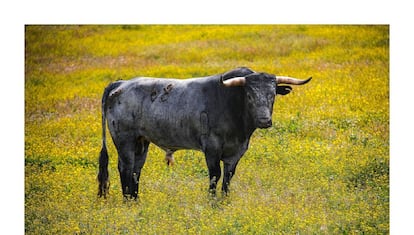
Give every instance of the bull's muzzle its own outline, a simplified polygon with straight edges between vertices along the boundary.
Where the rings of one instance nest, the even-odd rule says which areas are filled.
[[[272,126],[272,119],[270,118],[265,117],[261,117],[256,120],[257,124],[257,127],[260,128],[268,128]]]

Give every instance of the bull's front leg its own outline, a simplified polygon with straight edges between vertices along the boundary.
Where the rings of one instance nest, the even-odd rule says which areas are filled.
[[[235,164],[231,164],[225,163],[224,166],[224,174],[222,187],[222,191],[224,195],[228,195],[229,193],[230,182],[235,173]]]
[[[210,183],[209,188],[209,193],[214,196],[215,194],[216,196],[216,190],[217,184],[221,176],[221,174],[220,159],[216,156],[212,156],[206,155],[206,159],[209,172]]]
[[[223,179],[222,190],[224,195],[228,195],[230,190],[230,182],[236,171],[236,167],[241,157],[238,153],[234,156],[236,157],[226,158],[223,159],[224,163],[224,175]]]

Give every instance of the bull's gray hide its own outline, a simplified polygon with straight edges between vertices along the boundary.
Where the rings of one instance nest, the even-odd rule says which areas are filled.
[[[306,80],[277,76],[265,73],[257,73],[248,68],[242,67],[217,75],[206,77],[180,80],[176,79],[147,78],[141,77],[126,81],[117,81],[106,87],[102,99],[102,132],[103,142],[99,160],[99,190],[98,195],[105,197],[109,189],[108,170],[108,155],[106,145],[106,123],[118,153],[118,168],[121,180],[123,194],[125,198],[137,198],[140,173],[146,159],[149,143],[154,143],[165,151],[168,162],[172,161],[174,152],[181,149],[189,149],[200,150],[205,154],[210,180],[210,193],[215,194],[217,183],[221,176],[220,160],[224,162],[224,175],[222,189],[224,193],[228,194],[230,181],[235,172],[237,164],[248,148],[250,137],[256,128],[269,128],[272,124],[272,112],[276,94],[285,95],[289,93],[292,88],[283,84],[301,85],[307,83],[311,78]]]

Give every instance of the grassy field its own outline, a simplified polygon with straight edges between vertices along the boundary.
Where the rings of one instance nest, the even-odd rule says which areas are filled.
[[[25,233],[30,234],[389,234],[389,26],[282,25],[218,26],[156,26],[129,26],[25,26]],[[123,202],[117,166],[117,153],[109,137],[109,144],[111,190],[107,200],[97,198],[98,155],[101,147],[101,119],[100,100],[104,87],[112,81],[140,76],[187,78],[221,73],[239,66],[247,66],[257,71],[303,78],[313,75],[313,80],[307,85],[295,88],[291,94],[278,98],[274,107],[272,128],[255,131],[249,149],[240,162],[232,182],[231,196],[211,198],[208,194],[208,173],[203,154],[196,151],[180,151],[175,154],[176,164],[170,169],[165,165],[163,152],[152,144],[142,173],[140,185],[140,202]]]

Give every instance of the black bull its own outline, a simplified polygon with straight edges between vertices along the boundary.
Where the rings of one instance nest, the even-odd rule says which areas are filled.
[[[217,183],[221,176],[220,160],[224,162],[224,174],[222,188],[224,193],[228,194],[230,181],[234,175],[237,164],[248,148],[250,137],[256,128],[269,128],[272,124],[272,112],[276,94],[285,95],[291,91],[291,86],[283,86],[278,84],[288,84],[301,85],[307,83],[311,78],[304,80],[277,76],[265,73],[257,73],[247,68],[238,68],[222,74],[207,77],[181,80],[175,79],[138,78],[132,80],[115,82],[106,87],[102,99],[102,147],[99,159],[99,171],[98,175],[99,187],[98,195],[106,197],[109,188],[108,169],[108,155],[106,145],[106,122],[118,153],[118,165],[124,197],[137,198],[139,181],[141,170],[145,162],[150,141],[166,151],[166,158],[168,163],[172,162],[174,152],[181,149],[190,149],[199,150],[204,153],[208,168],[210,180],[210,192],[215,194]]]

